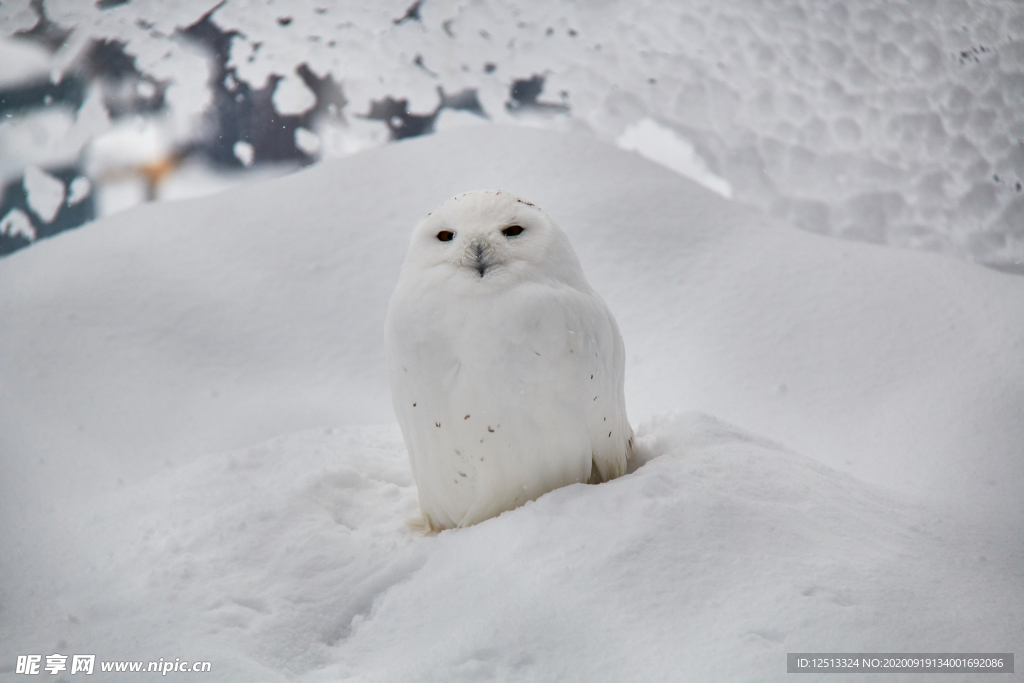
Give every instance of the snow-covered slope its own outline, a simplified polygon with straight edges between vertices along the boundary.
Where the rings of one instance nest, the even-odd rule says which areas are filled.
[[[464,129],[390,146],[220,196],[132,210],[0,261],[0,508],[3,514],[0,673],[20,652],[95,652],[100,659],[175,657],[212,660],[222,679],[351,675],[373,680],[558,678],[580,670],[587,679],[663,678],[676,671],[697,679],[754,680],[783,676],[785,651],[845,649],[1021,651],[1021,545],[1024,511],[1024,281],[947,258],[830,240],[779,226],[637,156],[574,135],[498,126]],[[443,198],[475,187],[500,187],[536,201],[569,233],[589,279],[619,319],[627,349],[627,405],[648,458],[668,453],[609,486],[570,487],[475,528],[422,539],[402,526],[415,498],[397,431],[391,414],[381,344],[383,317],[413,223]],[[763,437],[700,416],[656,417],[677,410],[706,412]]]
[[[639,458],[654,458],[630,476],[597,487],[572,486],[470,529],[427,538],[411,532],[401,522],[415,510],[415,492],[397,427],[358,427],[303,432],[232,453],[209,456],[111,495],[72,525],[78,540],[64,549],[77,562],[63,579],[38,586],[39,594],[13,596],[18,625],[3,634],[5,664],[14,652],[89,652],[106,661],[211,660],[212,680],[509,681],[783,680],[786,651],[1012,651],[1022,643],[1020,566],[990,539],[967,535],[951,520],[902,503],[818,463],[708,417],[690,414],[661,418],[641,429]]]

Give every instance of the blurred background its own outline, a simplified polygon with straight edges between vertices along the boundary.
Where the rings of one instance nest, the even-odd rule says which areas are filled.
[[[499,123],[571,130],[632,150],[779,220],[825,235],[948,253],[1006,271],[1024,274],[1024,6],[1014,0],[946,0],[819,2],[814,0],[530,2],[422,0],[397,2],[150,0],[0,0],[0,256],[136,204],[208,194],[254,178],[284,174],[310,164],[448,128]]]

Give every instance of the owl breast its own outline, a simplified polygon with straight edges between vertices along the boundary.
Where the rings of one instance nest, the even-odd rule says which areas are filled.
[[[592,322],[607,316],[602,303],[594,295],[563,287],[527,283],[485,296],[460,296],[457,306],[433,292],[414,292],[393,298],[387,333],[389,369],[396,412],[409,450],[423,514],[434,529],[470,525],[518,506],[560,486],[588,481],[593,461],[591,414],[600,396],[613,393],[605,384],[615,379],[601,361],[612,356],[610,335]]]

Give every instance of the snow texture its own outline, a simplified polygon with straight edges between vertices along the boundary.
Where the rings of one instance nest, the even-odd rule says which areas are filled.
[[[617,146],[627,151],[635,151],[646,158],[689,178],[727,198],[732,198],[732,190],[727,181],[715,175],[709,170],[706,162],[697,153],[692,144],[676,135],[672,130],[662,127],[650,119],[646,118],[627,128],[616,141]]]
[[[724,3],[699,0],[663,3],[614,0],[599,3],[490,1],[463,3],[451,0],[324,3],[306,0],[283,4],[227,1],[212,16],[221,30],[236,32],[228,65],[256,89],[280,76],[279,111],[299,111],[308,100],[294,74],[301,63],[317,74],[332,74],[345,90],[347,123],[320,132],[324,156],[349,154],[387,140],[384,125],[359,118],[384,98],[407,99],[410,112],[426,116],[435,111],[444,95],[474,89],[489,120],[591,132],[609,142],[644,120],[654,121],[691,145],[711,173],[728,183],[736,198],[775,218],[813,232],[954,254],[1020,272],[1024,262],[1024,8],[1016,0],[842,1],[791,0]],[[211,10],[211,2],[140,0],[116,4],[47,0],[50,19],[75,29],[54,68],[66,68],[91,37],[125,41],[140,70],[170,84],[167,94],[175,139],[188,142],[209,99],[207,58],[175,33]],[[0,24],[7,35],[31,28],[37,19],[28,0],[11,0],[0,5]],[[14,120],[0,124],[0,141],[33,163],[42,152],[17,147],[25,125]],[[538,84],[531,107],[511,106],[516,82]],[[478,117],[444,111],[445,126]]]
[[[92,191],[92,184],[85,176],[80,176],[73,179],[68,186],[68,191],[67,204],[70,206],[78,203],[84,200]]]
[[[145,206],[59,236],[0,261],[0,577],[0,681],[12,680],[16,654],[95,653],[100,660],[209,659],[208,680],[730,680],[784,680],[786,651],[1024,651],[1024,501],[1024,281],[946,257],[827,239],[777,224],[651,162],[580,135],[486,125],[401,142],[275,180],[196,200]],[[616,313],[627,351],[626,403],[638,429],[635,471],[604,485],[571,485],[474,527],[423,537],[403,523],[416,509],[415,488],[390,404],[382,345],[384,315],[413,226],[432,207],[460,190],[498,186],[541,205],[568,233],[591,283]]]
[[[35,230],[28,215],[19,209],[11,209],[0,221],[0,234],[12,236],[21,236],[31,241],[35,239]]]
[[[28,206],[45,222],[51,222],[60,209],[65,197],[65,186],[61,180],[36,167],[28,167],[25,172],[23,184]]]
[[[44,47],[23,41],[0,39],[0,63],[3,67],[0,71],[0,88],[5,89],[14,87],[29,82],[41,73],[47,73],[50,62],[50,56]]]

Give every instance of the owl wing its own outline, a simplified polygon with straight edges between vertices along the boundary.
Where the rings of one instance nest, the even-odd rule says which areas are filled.
[[[578,342],[580,346],[582,400],[585,406],[593,460],[590,482],[596,483],[613,479],[626,473],[627,461],[631,455],[633,435],[625,410],[624,384],[625,351],[619,328],[609,309],[596,293],[591,292],[579,302],[578,319]]]

